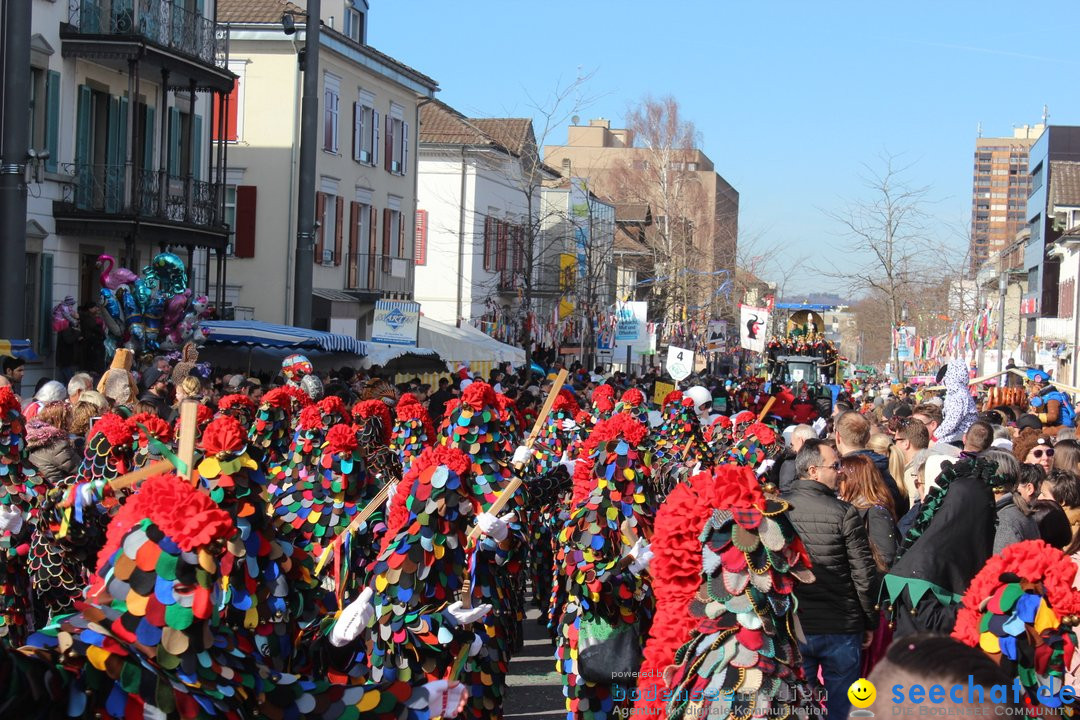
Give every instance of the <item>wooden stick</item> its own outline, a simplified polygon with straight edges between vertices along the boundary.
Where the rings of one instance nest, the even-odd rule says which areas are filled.
[[[173,465],[167,460],[161,460],[149,464],[140,469],[114,479],[110,482],[110,486],[116,490],[124,489],[136,484],[152,476],[160,474],[168,473],[174,470]]]
[[[757,421],[761,422],[768,413],[772,406],[776,400],[776,396],[771,396],[757,417]]]
[[[197,475],[194,471],[194,456],[197,426],[197,403],[192,400],[185,400],[181,403],[180,412],[180,432],[178,444],[178,457],[185,467],[177,468],[180,475],[191,482],[193,486],[197,484]]]
[[[564,368],[560,372],[553,383],[550,391],[529,435],[524,443],[527,448],[532,448],[549,415],[562,387],[568,376],[568,371]],[[499,496],[492,504],[487,512],[496,515],[507,505],[516,491],[522,484],[520,477],[513,477]],[[480,530],[478,526],[471,529],[468,537],[470,541],[474,541],[480,536]]]
[[[324,546],[322,554],[314,570],[314,574],[318,576],[325,567],[335,549],[342,541],[345,536],[355,532],[359,529],[360,525],[367,521],[375,512],[387,502],[391,486],[396,486],[399,481],[393,481],[383,486],[359,513],[353,519],[344,531]]]

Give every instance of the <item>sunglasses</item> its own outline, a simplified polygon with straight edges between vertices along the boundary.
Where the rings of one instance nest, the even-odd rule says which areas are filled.
[[[1044,455],[1049,458],[1053,457],[1055,452],[1053,448],[1046,448],[1045,450],[1041,448],[1036,448],[1031,451],[1034,458],[1039,459],[1043,457]]]
[[[840,461],[837,461],[829,465],[813,466],[820,468],[830,468],[834,470],[839,472],[842,466]]]

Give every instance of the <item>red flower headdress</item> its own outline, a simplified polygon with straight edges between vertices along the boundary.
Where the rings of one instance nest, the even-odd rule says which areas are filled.
[[[218,404],[218,411],[224,413],[237,408],[241,408],[250,415],[253,415],[256,409],[254,401],[248,396],[241,394],[232,394],[222,397]]]
[[[136,429],[140,446],[147,446],[150,437],[167,444],[172,442],[174,437],[171,426],[154,413],[139,413],[128,419],[128,423]]]
[[[326,453],[345,455],[350,456],[355,452],[358,446],[356,432],[353,426],[345,424],[338,424],[331,427],[328,431],[326,437],[326,445],[324,451],[324,458]]]
[[[640,422],[628,415],[618,414],[609,419],[598,422],[586,440],[585,445],[587,451],[591,452],[602,444],[622,437],[632,446],[636,447],[640,445],[648,433],[647,428]]]
[[[135,435],[133,426],[120,416],[113,413],[105,413],[94,425],[88,440],[100,435],[104,436],[110,446],[115,448],[132,445]]]
[[[470,384],[462,394],[462,402],[468,405],[473,409],[478,411],[486,407],[497,407],[497,401],[494,391],[489,384],[481,381],[477,381]]]
[[[759,442],[764,445],[773,445],[777,440],[775,432],[768,426],[760,422],[753,422],[743,430],[743,438],[756,437]]]
[[[207,426],[202,435],[200,442],[200,448],[209,456],[218,456],[236,454],[245,448],[247,441],[247,436],[239,421],[231,416],[223,415],[215,418]]]

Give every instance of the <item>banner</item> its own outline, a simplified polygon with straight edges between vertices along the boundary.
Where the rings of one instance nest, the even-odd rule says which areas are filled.
[[[720,351],[725,348],[727,331],[727,322],[723,320],[717,320],[709,322],[709,335],[707,343],[707,350],[710,352]]]
[[[742,348],[755,352],[764,352],[769,316],[767,308],[740,305],[740,344]]]
[[[625,359],[628,346],[632,355],[648,353],[652,347],[649,326],[647,321],[648,307],[648,302],[628,302],[619,304],[616,309],[614,361],[622,363]]]
[[[900,362],[912,362],[915,358],[915,346],[917,331],[916,327],[912,326],[898,326],[895,339],[897,360]]]
[[[406,346],[416,346],[419,326],[420,304],[416,302],[403,301],[378,300],[375,305],[375,310],[371,341]]]

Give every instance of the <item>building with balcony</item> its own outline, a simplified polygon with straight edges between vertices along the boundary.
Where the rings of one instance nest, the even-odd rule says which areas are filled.
[[[518,344],[525,315],[523,300],[528,282],[530,295],[536,296],[537,268],[541,254],[541,180],[559,177],[555,171],[535,165],[536,143],[530,118],[468,118],[442,102],[424,103],[420,110],[420,124],[416,296],[425,315],[447,324],[473,324],[498,339]]]
[[[1026,217],[1030,233],[1024,255],[1024,268],[1028,275],[1027,290],[1021,302],[1021,313],[1026,320],[1025,337],[1031,339],[1038,336],[1037,318],[1058,318],[1058,308],[1060,272],[1060,259],[1048,252],[1066,227],[1059,222],[1055,223],[1053,194],[1055,187],[1055,176],[1064,163],[1080,162],[1080,126],[1047,126],[1029,152],[1030,193],[1027,200]]]
[[[368,7],[364,0],[323,0],[319,69],[320,87],[316,192],[317,233],[314,252],[312,319],[314,328],[369,338],[375,300],[412,299],[417,251],[417,141],[420,105],[431,101],[438,88],[436,81],[367,45]],[[236,308],[236,317],[288,324],[292,317],[302,82],[297,53],[304,49],[304,4],[274,0],[219,0],[219,19],[227,24],[230,46],[230,68],[238,77],[224,124],[229,151],[225,177],[226,211],[236,230],[229,247],[226,297]],[[295,35],[283,32],[283,13],[295,22]]]
[[[217,22],[214,0],[26,0],[32,4],[30,140],[31,162],[27,210],[27,304],[26,331],[39,355],[49,356],[52,340],[48,312],[69,294],[81,303],[97,300],[101,286],[95,260],[104,253],[137,272],[162,250],[176,252],[187,264],[191,289],[220,302],[219,285],[228,238],[223,185],[226,147],[211,140],[216,107],[225,101],[233,87],[234,76],[228,69],[228,39]]]

